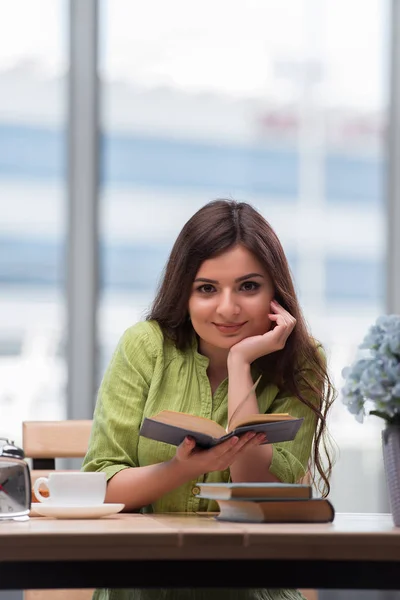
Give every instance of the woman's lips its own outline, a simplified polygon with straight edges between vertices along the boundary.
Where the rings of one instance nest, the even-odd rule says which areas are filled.
[[[231,324],[216,323],[213,323],[216,328],[222,333],[228,333],[232,334],[237,332],[247,323],[245,322],[241,323]]]

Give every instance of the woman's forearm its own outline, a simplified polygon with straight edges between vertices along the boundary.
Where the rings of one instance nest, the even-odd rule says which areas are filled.
[[[243,405],[239,407],[240,403],[247,395],[253,384],[251,376],[250,366],[236,358],[232,357],[228,361],[228,419],[240,417],[241,418],[254,414],[259,414],[259,409],[256,394],[252,393]],[[237,458],[230,468],[231,479],[235,482],[249,482],[253,481],[268,482],[277,482],[280,480],[270,473],[269,469],[272,459],[273,449],[271,445],[260,445],[260,446],[252,448]]]
[[[228,358],[228,423],[234,422],[235,419],[245,417],[251,414],[259,414],[259,409],[256,394],[253,392],[242,405],[243,400],[248,394],[253,385],[253,381],[251,375],[250,365],[244,363],[240,360],[233,358]]]
[[[108,483],[105,502],[109,503],[125,503],[125,511],[136,510],[152,503],[167,493],[179,487],[191,479],[191,478],[178,462],[174,458],[165,462],[143,467],[131,468],[127,468],[120,471],[110,479]]]

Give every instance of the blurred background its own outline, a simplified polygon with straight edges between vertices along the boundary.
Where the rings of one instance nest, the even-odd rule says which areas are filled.
[[[0,0],[0,434],[21,442],[21,420],[33,419],[91,418],[97,386],[116,343],[125,329],[142,317],[151,300],[175,236],[194,211],[216,196],[248,201],[261,210],[283,241],[309,327],[326,348],[332,375],[339,390],[342,384],[341,370],[354,359],[358,343],[377,316],[387,310],[387,206],[386,131],[389,125],[390,5],[384,0],[206,0],[195,6],[183,0],[133,2],[126,0],[73,1],[63,0]],[[380,423],[372,417],[361,425],[343,408],[339,395],[329,425],[340,452],[333,477],[331,497],[337,511],[384,512],[388,510],[380,445]]]

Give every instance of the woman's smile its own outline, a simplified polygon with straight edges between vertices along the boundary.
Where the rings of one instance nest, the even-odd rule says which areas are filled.
[[[219,323],[213,322],[213,324],[218,330],[220,332],[224,334],[234,334],[240,331],[243,326],[248,322],[246,320],[245,322],[239,323]]]

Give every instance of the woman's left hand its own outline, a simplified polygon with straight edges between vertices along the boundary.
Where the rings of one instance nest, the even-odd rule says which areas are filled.
[[[276,323],[274,327],[264,334],[249,337],[242,340],[230,348],[228,359],[237,358],[247,364],[251,364],[256,359],[284,348],[287,340],[296,325],[296,319],[277,302],[274,299],[271,304],[272,313],[268,315],[270,320]]]

